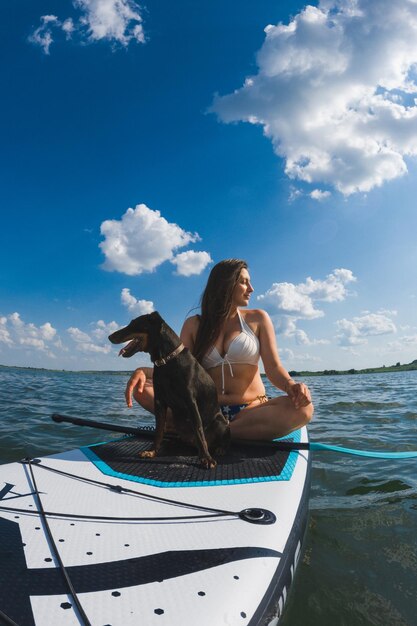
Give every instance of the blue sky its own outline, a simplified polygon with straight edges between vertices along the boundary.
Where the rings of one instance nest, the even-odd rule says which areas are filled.
[[[108,333],[141,313],[157,309],[177,332],[199,299],[212,264],[228,257],[247,259],[255,289],[250,306],[266,308],[274,321],[281,358],[288,369],[356,368],[411,361],[417,357],[417,166],[417,81],[417,5],[410,0],[325,0],[310,4],[288,1],[135,2],[129,0],[23,1],[1,5],[1,130],[0,363],[62,369],[131,369],[147,359],[121,360],[107,340]]]

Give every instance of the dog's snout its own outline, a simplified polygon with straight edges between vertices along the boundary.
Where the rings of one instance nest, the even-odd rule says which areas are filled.
[[[121,331],[116,331],[108,336],[109,341],[114,344],[122,343],[123,341],[124,340],[119,340],[120,332]]]

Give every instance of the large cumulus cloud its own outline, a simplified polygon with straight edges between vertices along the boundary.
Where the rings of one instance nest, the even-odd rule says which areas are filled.
[[[178,249],[200,240],[199,234],[186,231],[176,224],[168,222],[159,211],[150,209],[144,204],[138,204],[135,209],[129,208],[120,220],[105,220],[101,226],[101,232],[105,240],[99,245],[106,258],[103,268],[110,271],[117,271],[132,276],[154,271],[157,267],[167,260],[177,266],[177,273],[187,276],[201,273],[211,260],[210,254],[203,252],[195,253],[191,251],[175,255]]]
[[[417,90],[415,67],[417,60],[417,2],[409,0],[322,0],[317,7],[307,6],[287,24],[267,25],[265,41],[257,56],[258,73],[246,79],[242,87],[227,95],[216,97],[212,108],[224,122],[242,121],[262,125],[265,135],[271,139],[275,152],[284,159],[288,177],[316,185],[321,184],[334,187],[347,196],[358,191],[365,192],[407,172],[406,157],[417,155]]]

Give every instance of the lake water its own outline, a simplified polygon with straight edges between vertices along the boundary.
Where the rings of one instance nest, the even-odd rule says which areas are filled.
[[[304,557],[300,564],[282,624],[286,626],[417,626],[417,460],[381,460],[367,459],[329,452],[315,452],[313,459],[312,487],[310,503],[310,518]],[[105,433],[75,426],[54,424],[49,417],[54,412],[128,425],[153,424],[152,417],[138,408],[129,409],[124,406],[123,391],[128,376],[122,374],[57,372],[0,368],[0,462],[5,463],[26,457],[42,455],[101,441],[108,437]],[[316,412],[309,430],[313,441],[365,449],[404,450],[417,449],[417,371],[380,374],[312,377],[305,380],[312,391]]]

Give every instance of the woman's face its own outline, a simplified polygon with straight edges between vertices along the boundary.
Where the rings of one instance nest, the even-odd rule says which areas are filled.
[[[234,305],[239,307],[248,305],[251,294],[254,290],[250,282],[250,276],[248,270],[244,268],[242,269],[237,283],[234,288],[232,296],[232,302]]]

